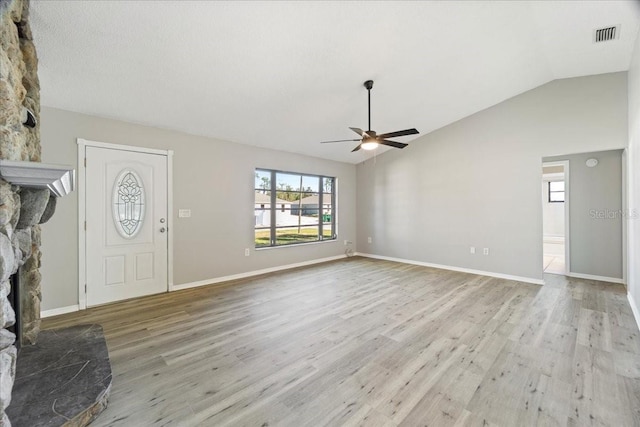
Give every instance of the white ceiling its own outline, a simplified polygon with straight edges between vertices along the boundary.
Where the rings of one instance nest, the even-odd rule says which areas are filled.
[[[380,133],[414,127],[424,134],[554,79],[628,70],[640,19],[640,2],[634,1],[565,1],[299,2],[117,1],[32,1],[31,20],[38,53],[43,105],[248,144],[352,163],[363,161],[369,153],[349,151],[358,143],[322,144],[318,141],[357,137],[347,126],[367,128],[365,79],[373,79],[372,102],[372,128]],[[621,24],[621,39],[594,45],[592,38],[594,28]],[[408,143],[416,136],[396,139]]]

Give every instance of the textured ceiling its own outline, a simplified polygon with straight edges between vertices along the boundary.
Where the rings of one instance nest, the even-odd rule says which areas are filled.
[[[355,137],[347,126],[367,128],[365,79],[373,79],[372,102],[372,128],[380,133],[414,127],[424,134],[554,79],[627,70],[640,21],[640,2],[634,1],[577,1],[299,2],[113,1],[32,1],[31,20],[38,53],[43,105],[248,144],[358,164],[372,153],[350,153],[356,143],[322,144],[318,141]],[[595,45],[592,40],[594,28],[621,24],[620,39]],[[403,142],[421,141],[414,136],[396,139]],[[410,156],[411,145],[404,150]]]

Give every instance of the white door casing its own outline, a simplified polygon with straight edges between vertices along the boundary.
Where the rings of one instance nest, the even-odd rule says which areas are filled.
[[[86,146],[84,154],[86,159],[84,187],[84,209],[86,222],[85,241],[85,259],[86,307],[121,300],[168,291],[168,179],[169,163],[167,154],[150,153],[95,146]]]
[[[543,162],[542,165],[544,167],[563,166],[563,177],[565,192],[565,200],[563,204],[564,210],[564,232],[565,270],[564,274],[569,275],[571,271],[571,261],[570,257],[571,253],[570,213],[570,190],[571,192],[570,183],[570,164],[568,160],[561,160],[563,161]],[[543,264],[542,262],[544,272],[544,261]]]

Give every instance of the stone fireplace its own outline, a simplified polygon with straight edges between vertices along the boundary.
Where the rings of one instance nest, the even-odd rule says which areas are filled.
[[[40,234],[40,225],[48,220],[53,214],[56,203],[55,186],[50,188],[42,179],[52,169],[40,164],[40,135],[39,126],[40,100],[36,53],[29,24],[29,2],[25,0],[0,0],[0,176],[0,280],[0,425],[10,425],[5,410],[10,403],[16,374],[17,344],[35,344],[40,328]],[[12,305],[9,299],[9,293],[17,298]],[[55,173],[64,173],[61,168],[53,168]],[[14,305],[21,307],[18,311],[14,312]],[[20,321],[20,328],[16,329],[16,321]]]
[[[15,344],[16,336],[7,329],[15,323],[16,316],[9,302],[8,297],[11,287],[10,277],[22,267],[20,274],[23,279],[20,300],[23,307],[22,328],[22,338],[30,342],[35,341],[40,327],[40,275],[38,271],[40,260],[40,219],[21,217],[22,205],[27,209],[29,204],[49,204],[50,192],[44,189],[32,191],[24,189],[0,179],[0,416],[2,425],[10,425],[5,411],[10,402],[16,370],[17,350]],[[19,161],[40,162],[39,112],[40,108],[39,85],[37,74],[37,59],[28,20],[28,2],[16,0],[11,1],[1,0],[0,8],[0,159]],[[26,119],[33,120],[25,127]]]
[[[29,0],[0,0],[0,426],[10,427],[13,420],[17,426],[85,426],[106,407],[111,383],[111,369],[104,335],[100,325],[77,325],[66,328],[40,331],[41,276],[39,271],[41,259],[41,224],[47,222],[54,213],[57,199],[74,190],[75,172],[71,167],[41,164],[40,130],[40,91],[37,73],[37,58],[29,23]]]
[[[11,392],[16,373],[17,348],[22,344],[35,344],[40,328],[40,274],[38,270],[40,263],[40,224],[46,221],[53,213],[56,197],[47,189],[21,188],[2,180],[0,184],[0,188],[13,188],[18,190],[11,194],[11,199],[18,202],[15,211],[0,224],[0,301],[2,320],[2,328],[0,332],[0,403],[5,417],[4,411],[11,401]],[[0,209],[8,205],[7,200],[0,196]],[[5,425],[9,425],[5,418]],[[12,298],[8,298],[10,293]]]

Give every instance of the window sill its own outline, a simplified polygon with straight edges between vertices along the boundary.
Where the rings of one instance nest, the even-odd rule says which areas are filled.
[[[254,247],[255,251],[259,251],[275,249],[289,248],[293,248],[303,246],[315,245],[319,244],[334,243],[338,242],[338,238],[334,239],[331,239],[319,241],[299,243],[295,243],[286,245],[268,246],[260,247]]]

